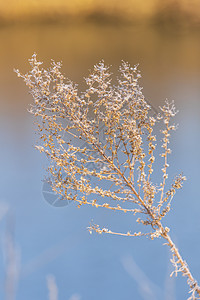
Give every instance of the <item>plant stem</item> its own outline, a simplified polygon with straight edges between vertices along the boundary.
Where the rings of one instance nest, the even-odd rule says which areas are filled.
[[[187,282],[190,287],[191,291],[193,294],[194,296],[196,292],[200,297],[200,288],[197,282],[192,275],[186,262],[187,261],[184,261],[178,249],[175,244],[172,240],[170,236],[166,231],[161,222],[157,223],[157,224],[161,232],[162,232],[161,235],[167,242],[166,244],[170,247],[171,252],[172,252],[174,257],[176,257],[177,261],[174,261],[175,270],[172,274],[175,272],[177,276],[177,272],[182,272],[183,274],[184,277],[185,275],[188,279]],[[193,299],[197,299],[195,298],[190,298]]]

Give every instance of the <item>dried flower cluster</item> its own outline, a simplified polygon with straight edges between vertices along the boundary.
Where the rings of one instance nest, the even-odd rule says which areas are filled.
[[[165,238],[166,243],[171,249],[173,256],[172,262],[175,268],[174,274],[180,272],[187,277],[192,296],[188,299],[200,299],[200,288],[190,272],[188,267],[169,235],[169,228],[162,225],[162,220],[170,210],[172,200],[177,190],[181,188],[185,177],[181,174],[177,176],[169,189],[166,188],[168,164],[168,157],[171,152],[169,145],[170,133],[177,128],[171,123],[171,119],[177,114],[174,104],[167,101],[164,106],[160,108],[160,113],[152,116],[152,109],[145,99],[138,81],[141,76],[136,65],[133,69],[128,63],[123,62],[119,69],[119,77],[116,85],[112,85],[110,69],[102,62],[94,66],[93,72],[85,79],[87,87],[85,91],[79,94],[77,86],[70,81],[65,79],[60,70],[62,64],[53,62],[48,70],[43,69],[34,54],[30,60],[31,71],[24,75],[17,70],[18,76],[23,78],[33,97],[34,103],[29,111],[36,117],[41,143],[37,148],[48,156],[51,162],[49,170],[53,190],[61,195],[66,199],[75,201],[79,206],[86,204],[96,207],[104,207],[108,209],[125,213],[138,214],[137,222],[147,226],[148,231],[131,233],[130,231],[123,233],[114,232],[106,228],[101,229],[98,225],[93,224],[87,229],[92,232],[115,234],[127,236],[148,236],[152,239],[159,237]],[[154,154],[157,147],[154,127],[159,122],[162,129],[161,154],[163,165],[161,169],[163,174],[161,182],[157,184],[152,182],[152,174],[154,170],[156,159]],[[102,127],[103,129],[104,139],[102,139]]]

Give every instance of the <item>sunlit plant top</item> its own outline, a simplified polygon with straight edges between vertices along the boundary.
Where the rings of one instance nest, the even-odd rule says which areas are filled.
[[[34,101],[30,111],[36,118],[41,142],[36,148],[45,153],[51,162],[48,170],[50,175],[52,188],[55,192],[63,196],[63,199],[75,201],[80,206],[87,204],[97,208],[102,207],[111,210],[138,215],[136,221],[142,226],[140,232],[116,232],[92,223],[88,228],[90,232],[94,231],[100,233],[115,234],[127,236],[140,236],[144,235],[152,239],[162,237],[170,248],[172,253],[171,261],[174,266],[174,273],[182,272],[187,279],[191,294],[190,299],[200,299],[200,288],[190,272],[186,263],[182,258],[177,248],[171,239],[168,227],[163,226],[162,221],[171,208],[172,200],[177,190],[181,188],[185,177],[181,173],[171,180],[171,185],[168,189],[166,185],[168,178],[168,157],[171,152],[169,145],[171,132],[177,128],[171,121],[177,112],[173,102],[166,101],[158,114],[152,113],[152,108],[143,96],[142,89],[139,84],[140,73],[137,65],[132,67],[124,61],[119,68],[119,74],[116,85],[112,84],[110,68],[102,61],[94,66],[93,70],[85,80],[86,84],[86,91],[78,92],[78,86],[63,76],[61,72],[61,63],[52,62],[49,69],[42,68],[42,63],[37,60],[35,53],[30,60],[31,69],[25,76],[16,70],[18,76],[22,77],[29,89]],[[161,169],[162,175],[158,183],[152,182],[152,175],[155,170]],[[162,141],[156,141],[155,130],[156,123],[160,126]],[[157,149],[164,162],[161,167],[155,154]],[[104,139],[101,138],[103,130]]]

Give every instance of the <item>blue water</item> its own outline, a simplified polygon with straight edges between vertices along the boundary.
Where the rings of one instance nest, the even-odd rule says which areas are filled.
[[[86,26],[81,28],[75,27],[58,27],[2,28],[0,32],[1,40],[0,102],[1,106],[0,117],[0,138],[1,142],[0,153],[0,210],[7,209],[0,222],[1,249],[0,254],[0,299],[5,299],[6,258],[5,241],[10,232],[14,240],[14,246],[17,250],[16,259],[16,296],[15,300],[38,300],[49,299],[46,281],[47,274],[54,274],[59,293],[57,299],[74,300],[112,300],[149,299],[181,300],[188,298],[186,280],[180,276],[176,279],[170,279],[169,274],[172,270],[169,261],[170,254],[160,239],[152,241],[145,238],[125,238],[116,236],[89,234],[86,228],[91,220],[104,227],[121,231],[134,230],[136,220],[131,216],[83,206],[79,209],[72,203],[64,207],[54,207],[45,201],[42,192],[45,169],[48,163],[44,156],[32,148],[36,141],[32,116],[26,111],[31,98],[23,84],[12,71],[14,66],[24,70],[28,69],[26,62],[33,52],[37,51],[41,59],[47,62],[51,58],[62,60],[64,73],[78,82],[82,82],[82,76],[86,76],[93,64],[103,58],[116,69],[122,58],[133,63],[140,63],[143,77],[142,82],[147,99],[156,107],[162,104],[165,98],[174,99],[180,112],[177,118],[179,130],[174,134],[171,145],[173,153],[170,159],[170,173],[172,177],[182,171],[188,179],[183,188],[175,197],[173,208],[165,221],[167,226],[171,228],[171,236],[176,242],[196,279],[200,281],[200,261],[199,257],[200,241],[200,227],[199,214],[200,208],[199,173],[200,163],[199,152],[200,144],[199,140],[200,124],[199,50],[200,45],[198,33],[174,36],[174,33],[161,33],[155,29],[119,28],[100,28]],[[13,47],[16,53],[11,54]]]

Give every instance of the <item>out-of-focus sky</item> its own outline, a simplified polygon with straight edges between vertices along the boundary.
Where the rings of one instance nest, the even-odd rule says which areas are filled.
[[[200,140],[199,136],[200,128],[200,58],[200,1],[179,0],[157,1],[140,0],[108,1],[80,1],[9,1],[0,1],[0,194],[0,233],[1,237],[0,252],[0,299],[6,299],[5,294],[13,288],[13,296],[8,300],[39,300],[48,299],[47,280],[48,273],[54,275],[58,288],[58,300],[110,300],[149,299],[182,300],[187,298],[187,286],[184,278],[170,279],[169,274],[171,270],[168,253],[161,240],[153,241],[141,238],[127,238],[91,235],[85,230],[92,218],[97,223],[113,230],[126,231],[135,229],[135,219],[131,216],[111,213],[105,210],[86,207],[79,209],[73,204],[58,208],[51,206],[42,194],[44,176],[48,162],[45,157],[34,149],[37,138],[34,133],[34,121],[27,109],[32,100],[25,85],[13,72],[13,68],[19,68],[23,73],[29,69],[28,60],[35,51],[40,59],[47,68],[52,59],[63,62],[62,72],[79,85],[81,90],[83,86],[83,77],[86,77],[94,64],[104,59],[106,64],[112,65],[113,76],[117,76],[117,69],[122,59],[133,65],[139,63],[142,76],[141,82],[144,94],[150,103],[156,108],[164,102],[165,98],[174,99],[179,112],[176,119],[179,124],[179,130],[174,134],[171,142],[172,154],[170,160],[170,176],[174,176],[182,171],[188,179],[181,191],[176,195],[172,210],[166,220],[166,226],[171,227],[171,234],[191,268],[195,278],[200,281],[199,269],[200,229],[199,213],[200,207],[199,176],[200,160],[199,156]],[[15,255],[11,255],[13,247]]]

